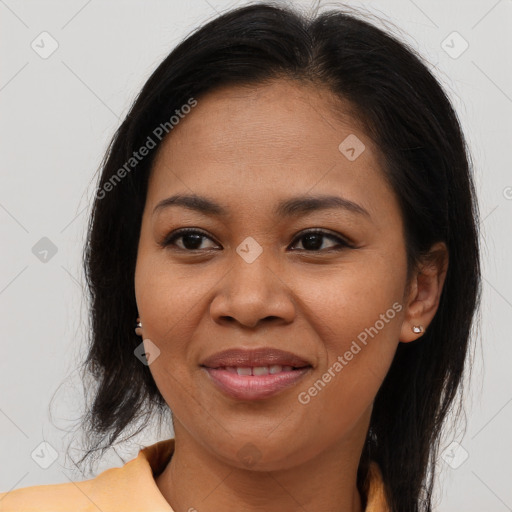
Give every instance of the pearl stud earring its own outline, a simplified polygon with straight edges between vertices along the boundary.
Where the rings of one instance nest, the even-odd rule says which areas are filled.
[[[419,325],[421,326],[414,326],[412,327],[412,331],[417,334],[422,333],[424,331],[423,326]]]
[[[137,323],[135,329],[135,333],[140,336],[142,335],[142,324],[140,320],[140,317],[137,317]]]

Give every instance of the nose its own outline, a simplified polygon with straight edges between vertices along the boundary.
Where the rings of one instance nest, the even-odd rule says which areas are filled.
[[[220,324],[237,323],[245,327],[253,329],[261,323],[271,322],[285,324],[293,322],[296,314],[296,307],[292,298],[293,292],[288,284],[268,265],[269,261],[261,254],[253,263],[248,263],[237,255],[235,255],[232,267],[219,284],[219,288],[210,305],[210,313],[213,320]]]

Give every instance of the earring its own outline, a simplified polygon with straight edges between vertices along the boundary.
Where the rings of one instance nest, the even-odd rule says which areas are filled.
[[[137,323],[135,329],[135,333],[140,336],[142,336],[142,324],[140,320],[140,317],[137,317]]]
[[[424,331],[423,326],[419,325],[421,326],[414,326],[412,327],[412,331],[417,334],[420,333],[422,333]]]

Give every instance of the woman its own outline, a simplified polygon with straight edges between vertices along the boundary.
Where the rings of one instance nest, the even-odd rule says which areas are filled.
[[[112,445],[129,426],[149,412],[171,410],[175,437],[149,446],[122,467],[108,470],[88,481],[24,488],[0,495],[1,510],[208,511],[226,510],[392,512],[430,511],[439,436],[460,385],[480,290],[477,205],[465,142],[456,114],[438,82],[411,49],[366,21],[341,11],[331,11],[310,19],[288,8],[258,4],[232,10],[205,25],[174,49],[150,77],[115,136],[106,155],[92,213],[84,261],[92,299],[92,336],[87,365],[98,384],[91,410],[84,422],[92,440],[88,455]]]

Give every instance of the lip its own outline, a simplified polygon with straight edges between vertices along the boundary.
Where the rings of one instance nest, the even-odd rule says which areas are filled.
[[[277,349],[269,348],[248,349],[236,348],[216,353],[208,357],[202,362],[201,366],[208,374],[212,381],[223,393],[232,398],[243,400],[262,400],[275,395],[286,389],[296,385],[312,368],[311,363],[296,354]],[[239,375],[233,372],[233,367],[252,367],[273,366],[275,365],[292,367],[292,369],[282,370],[277,373],[262,375]]]
[[[204,367],[214,384],[224,393],[230,397],[240,400],[263,400],[275,395],[286,389],[291,387],[298,383],[311,370],[311,366],[278,373],[265,375],[251,376],[238,375],[237,373],[232,373],[223,368],[212,368]]]
[[[278,365],[285,366],[291,366],[297,368],[301,368],[307,366],[311,366],[310,362],[293,353],[273,348],[264,348],[251,349],[235,348],[222,351],[214,354],[206,358],[200,365],[209,368],[232,367],[248,367]]]

